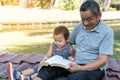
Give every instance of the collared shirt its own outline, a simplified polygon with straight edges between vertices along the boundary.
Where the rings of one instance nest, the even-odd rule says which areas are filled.
[[[76,46],[75,62],[78,64],[88,64],[96,60],[97,59],[99,54],[112,55],[113,53],[113,43],[114,41],[113,30],[108,26],[101,20],[99,23],[94,29],[90,30],[86,30],[83,24],[81,23],[83,22],[79,22],[76,26],[72,32],[70,36],[70,42],[71,44],[75,44]]]

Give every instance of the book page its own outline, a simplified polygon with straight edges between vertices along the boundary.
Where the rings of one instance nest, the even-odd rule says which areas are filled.
[[[44,62],[48,62],[50,64],[57,62],[62,59],[63,59],[63,57],[58,55],[54,55],[56,56],[53,56]]]
[[[53,56],[47,60],[43,62],[41,62],[39,68],[42,68],[40,67],[51,65],[53,63],[57,63],[58,61],[58,59],[63,59],[63,57],[58,55],[54,55],[56,56]]]
[[[52,66],[56,66],[61,67],[67,69],[70,67],[70,63],[74,63],[66,59],[60,59],[62,60],[58,59],[57,62],[54,62],[50,65]]]
[[[45,61],[46,62],[50,63],[49,64],[49,65],[54,66],[56,66],[68,69],[70,67],[69,64],[72,63],[72,62],[68,60],[63,58],[62,56],[56,55],[52,57]]]
[[[61,67],[67,69],[71,66],[68,64],[72,63],[74,63],[70,61],[66,59],[65,60],[62,56],[58,55],[54,55],[56,56],[53,56],[47,60],[41,63],[40,64],[40,68],[43,66],[48,66],[48,65],[52,66],[56,66]]]

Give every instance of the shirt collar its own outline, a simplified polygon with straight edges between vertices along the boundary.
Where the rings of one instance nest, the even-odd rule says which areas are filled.
[[[86,30],[89,31],[93,31],[100,32],[100,29],[102,21],[101,19],[100,21],[96,27],[91,30]],[[83,24],[83,28],[86,29],[84,25]]]
[[[91,30],[93,31],[100,32],[100,28],[102,23],[102,21],[100,20],[98,25],[93,29]]]

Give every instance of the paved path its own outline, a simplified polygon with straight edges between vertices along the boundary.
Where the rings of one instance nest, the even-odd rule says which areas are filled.
[[[79,21],[80,19],[80,17],[79,10],[68,11],[58,10],[53,9],[51,10],[43,10],[35,8],[28,9],[24,9],[19,7],[14,7],[10,6],[2,7],[1,5],[0,10],[0,23],[36,23],[45,22],[49,22],[64,21]],[[102,15],[102,19],[120,19],[120,11],[115,11],[113,12],[109,11],[107,12],[103,12]]]

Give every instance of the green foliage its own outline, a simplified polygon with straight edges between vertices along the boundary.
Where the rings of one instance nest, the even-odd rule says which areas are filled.
[[[19,5],[19,0],[0,0],[1,5],[4,5],[2,6],[7,5]]]
[[[112,3],[115,4],[119,4],[120,2],[120,0],[112,0]]]
[[[87,0],[59,0],[58,9],[70,10],[77,9],[79,8],[81,3]],[[35,7],[41,8],[44,9],[48,9],[52,8],[54,0],[32,0],[32,6]],[[0,4],[4,6],[5,5],[19,5],[20,1],[21,0],[0,0]],[[95,0],[101,5],[99,6],[103,7],[104,1],[105,0]],[[112,2],[112,4],[116,4],[120,3],[120,0],[112,0],[111,4]],[[107,10],[113,11],[117,9],[109,7],[110,8]],[[28,4],[29,5],[28,3],[24,3],[24,4]]]
[[[60,0],[58,7],[58,9],[66,10],[70,10],[79,9],[81,1],[82,0]]]
[[[109,11],[116,11],[116,8],[109,7],[108,10]]]
[[[74,0],[64,0],[65,6],[64,6],[66,10],[71,10],[75,9],[74,2]]]
[[[50,9],[52,4],[52,0],[35,0],[31,1],[33,2],[33,7],[39,7],[43,9]]]

